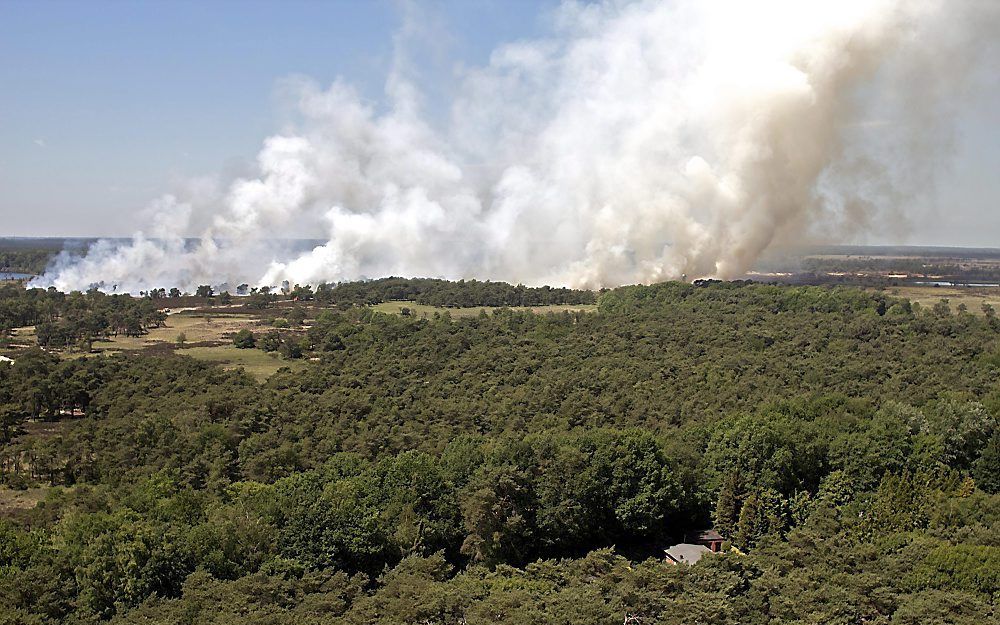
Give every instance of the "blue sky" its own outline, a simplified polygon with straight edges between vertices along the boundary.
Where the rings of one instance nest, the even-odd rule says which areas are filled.
[[[340,76],[373,99],[379,98],[392,57],[392,39],[402,20],[401,4],[386,0],[266,2],[255,0],[201,2],[184,0],[134,2],[106,1],[3,0],[0,4],[0,214],[4,215],[0,235],[125,235],[138,226],[135,214],[182,178],[245,167],[260,148],[261,140],[279,127],[283,110],[275,95],[281,80],[294,75],[304,75],[326,85]],[[498,43],[535,34],[549,3],[491,0],[422,3],[420,10],[449,37],[438,43],[448,58],[476,65],[484,63]]]
[[[245,171],[265,138],[280,128],[285,112],[277,95],[282,79],[301,74],[326,85],[340,76],[370,98],[378,100],[392,58],[393,38],[402,20],[403,4],[391,0],[347,1],[111,1],[2,0],[0,8],[0,235],[125,236],[141,225],[140,213],[149,202],[192,176]],[[913,223],[908,238],[894,233],[878,241],[1000,246],[1000,105],[1000,71],[985,77],[985,95],[959,109],[954,166],[940,177],[937,194],[912,207]],[[442,34],[427,74],[435,86],[446,84],[451,64],[483,65],[497,44],[544,34],[555,2],[518,0],[438,0],[416,3],[423,18]],[[445,88],[436,91],[441,101],[448,96]]]

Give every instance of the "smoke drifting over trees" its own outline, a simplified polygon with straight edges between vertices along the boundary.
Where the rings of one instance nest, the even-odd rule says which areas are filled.
[[[876,230],[905,217],[906,199],[928,187],[933,169],[947,154],[949,117],[977,62],[995,58],[1000,5],[986,0],[710,1],[674,2],[567,4],[556,13],[553,35],[543,40],[512,43],[494,51],[486,67],[466,71],[446,122],[434,125],[422,108],[422,94],[402,47],[386,84],[386,106],[374,106],[341,81],[325,88],[304,81],[297,87],[301,124],[266,140],[257,158],[258,175],[236,180],[220,192],[188,190],[155,201],[149,226],[129,244],[98,244],[81,260],[61,262],[36,282],[66,290],[98,284],[130,291],[165,285],[311,283],[393,275],[486,278],[587,288],[684,277],[738,277],[773,243]],[[275,242],[303,224],[317,224],[327,242],[303,253]],[[200,223],[209,223],[194,246],[184,240]]]

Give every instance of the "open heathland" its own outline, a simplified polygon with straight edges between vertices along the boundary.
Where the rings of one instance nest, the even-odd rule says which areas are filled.
[[[1000,311],[1000,287],[939,286],[907,285],[887,289],[888,293],[920,304],[925,307],[932,307],[946,299],[947,306],[957,309],[962,305],[972,314],[983,315],[989,309],[984,309],[984,305],[992,307],[996,311]]]

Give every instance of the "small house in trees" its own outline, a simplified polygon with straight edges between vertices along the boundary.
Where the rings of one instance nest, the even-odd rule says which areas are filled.
[[[703,545],[690,543],[680,543],[665,550],[667,560],[674,564],[693,564],[697,562],[706,554],[712,553],[711,549]]]
[[[690,534],[686,538],[687,542],[705,546],[713,552],[720,552],[725,538],[713,529],[710,529]]]

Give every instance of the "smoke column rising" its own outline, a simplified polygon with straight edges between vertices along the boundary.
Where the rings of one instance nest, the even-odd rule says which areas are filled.
[[[516,282],[595,287],[687,277],[739,277],[771,244],[873,229],[904,216],[906,199],[928,187],[929,174],[947,151],[949,119],[974,64],[983,61],[998,33],[998,3],[987,0],[683,1],[563,5],[556,14],[553,34],[545,40],[512,43],[494,51],[487,66],[465,71],[447,123],[433,125],[421,111],[422,99],[402,48],[386,84],[386,105],[382,113],[340,81],[325,89],[303,80],[297,87],[302,122],[294,129],[266,139],[257,159],[258,175],[234,181],[220,193],[177,193],[154,202],[149,226],[128,245],[97,244],[82,260],[60,262],[35,284],[69,290],[99,284],[125,292],[173,285],[312,283],[393,275],[500,279]],[[306,252],[294,252],[275,242],[301,223],[322,224],[314,237],[328,241]],[[196,246],[184,243],[198,213],[211,216]]]

